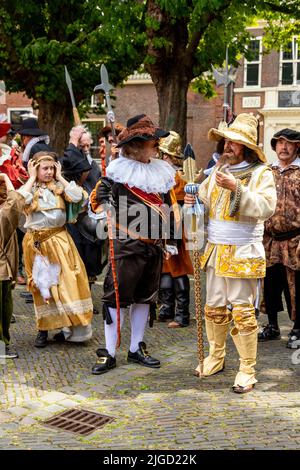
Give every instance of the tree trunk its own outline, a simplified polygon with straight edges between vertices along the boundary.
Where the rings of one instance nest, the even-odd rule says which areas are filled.
[[[167,77],[164,73],[159,76],[153,76],[152,78],[156,87],[157,97],[158,95],[159,113],[159,125],[164,129],[169,130],[173,130],[179,133],[182,139],[182,142],[185,147],[187,134],[187,95],[189,84],[189,80],[183,76],[185,72],[182,72],[182,77],[180,70],[176,69],[173,73],[169,71]]]
[[[61,156],[68,143],[69,135],[72,126],[71,113],[70,107],[65,104],[43,101],[45,100],[38,100],[39,109],[38,120],[40,128],[46,131],[50,138],[50,145],[56,153],[57,153]]]
[[[184,146],[186,142],[187,126],[187,95],[189,84],[193,76],[193,65],[192,61],[193,55],[187,51],[187,47],[189,39],[188,26],[188,18],[183,16],[175,21],[167,11],[159,6],[160,2],[153,0],[147,0],[147,15],[160,26],[153,29],[151,25],[147,30],[147,35],[148,41],[147,50],[148,56],[152,58],[145,66],[151,77],[156,88],[158,99],[160,117],[159,122],[160,126],[169,130],[173,130],[179,133]],[[167,41],[165,45],[158,45],[165,37]]]

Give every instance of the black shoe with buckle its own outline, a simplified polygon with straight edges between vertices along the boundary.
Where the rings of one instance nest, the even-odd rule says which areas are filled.
[[[99,375],[107,372],[112,369],[116,367],[116,358],[111,356],[106,349],[97,349],[96,353],[98,357],[97,362],[93,365],[92,370],[92,374]]]
[[[264,326],[263,326],[262,330],[258,333],[258,341],[261,342],[272,340],[278,340],[281,338],[280,329],[276,329],[273,325],[269,324]]]
[[[40,348],[46,347],[48,343],[48,331],[44,331],[40,330],[39,331],[36,337],[34,344],[35,347]]]
[[[136,352],[132,353],[129,349],[127,360],[127,362],[129,362],[138,363],[144,366],[152,368],[158,368],[161,366],[160,361],[154,358],[149,355],[146,349],[146,345],[144,342],[140,342],[139,344],[139,348]]]

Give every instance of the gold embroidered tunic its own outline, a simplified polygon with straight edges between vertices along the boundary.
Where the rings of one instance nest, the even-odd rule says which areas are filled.
[[[230,215],[232,204],[234,200],[234,193],[217,185],[215,179],[216,170],[200,185],[199,196],[208,209],[209,220],[220,222],[234,222],[235,227],[241,226],[247,228],[255,227],[261,224],[273,214],[276,206],[276,190],[272,172],[266,165],[259,163],[245,167],[245,162],[242,162],[240,171],[233,173],[241,182],[241,195],[238,209],[234,215]],[[265,276],[266,266],[265,254],[262,241],[249,241],[239,245],[231,243],[229,238],[227,243],[214,243],[208,242],[201,260],[201,267],[214,266],[216,276],[236,278],[261,278]],[[225,228],[230,225],[222,224]],[[230,168],[239,167],[236,165]]]

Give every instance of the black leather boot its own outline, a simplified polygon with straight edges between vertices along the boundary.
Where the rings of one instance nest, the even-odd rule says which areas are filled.
[[[176,310],[174,320],[173,322],[169,323],[168,327],[173,328],[180,327],[184,327],[189,325],[190,315],[189,309],[190,297],[190,285],[188,275],[183,276],[179,277],[173,279],[174,283],[175,290],[176,306]]]
[[[159,311],[158,321],[163,322],[174,319],[175,309],[175,295],[172,276],[168,272],[161,275],[159,295],[159,302],[161,305]]]
[[[99,348],[96,352],[96,353],[98,357],[97,362],[93,365],[92,370],[92,374],[99,375],[107,372],[112,369],[116,367],[116,358],[111,356],[108,352],[107,349],[101,349]]]
[[[139,348],[136,352],[132,353],[129,349],[128,354],[127,361],[129,362],[138,363],[144,366],[152,368],[160,368],[160,361],[150,356],[147,350],[146,349],[146,345],[144,342],[140,342],[139,344]]]
[[[34,346],[38,348],[42,348],[47,346],[48,342],[48,331],[45,331],[39,330],[34,342]]]

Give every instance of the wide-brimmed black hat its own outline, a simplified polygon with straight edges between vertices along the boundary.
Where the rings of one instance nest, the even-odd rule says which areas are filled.
[[[150,118],[144,114],[134,116],[127,121],[127,127],[122,130],[118,137],[119,141],[116,147],[120,147],[128,143],[136,140],[141,141],[158,140],[163,137],[167,137],[169,134],[169,132],[155,126]]]
[[[281,130],[274,134],[273,138],[271,140],[271,146],[274,151],[275,151],[276,147],[276,143],[278,139],[282,138],[290,142],[295,143],[300,143],[300,132],[287,128],[285,128]],[[300,153],[300,147],[297,152]]]
[[[39,128],[38,124],[37,119],[33,118],[29,118],[24,120],[23,119],[22,124],[20,130],[17,132],[21,135],[24,135],[38,137],[43,135],[47,135],[47,132]]]
[[[83,173],[83,172],[90,171],[92,167],[86,158],[86,157],[82,156],[82,159],[79,155],[71,155],[63,157],[60,161],[61,163],[63,172],[66,177],[71,177],[76,175],[77,176]]]

